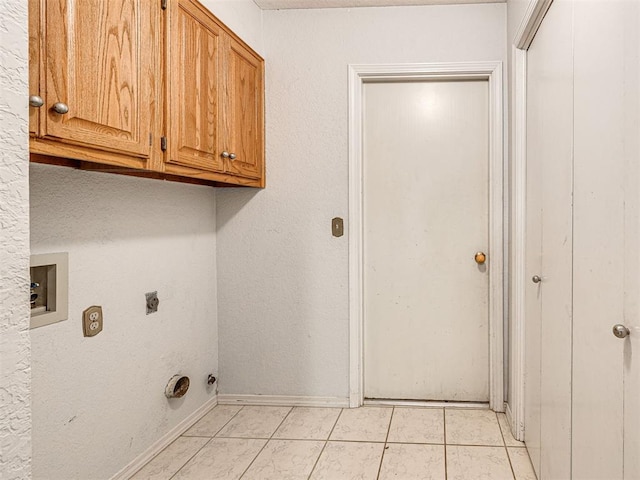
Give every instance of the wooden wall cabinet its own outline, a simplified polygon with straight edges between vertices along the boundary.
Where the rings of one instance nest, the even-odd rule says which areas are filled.
[[[264,187],[264,61],[195,0],[105,0],[97,3],[80,0],[29,0],[30,52],[30,94],[42,98],[42,107],[31,106],[30,125],[32,161],[70,165],[81,168],[201,183]]]
[[[227,36],[225,67],[226,83],[225,124],[226,130],[223,136],[225,140],[223,148],[231,154],[235,155],[235,159],[226,159],[226,171],[239,176],[259,179],[262,175],[263,169],[264,136],[263,121],[263,62],[260,57],[234,38]]]

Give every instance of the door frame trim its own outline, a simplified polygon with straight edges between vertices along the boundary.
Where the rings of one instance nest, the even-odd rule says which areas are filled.
[[[526,312],[525,308],[526,270],[526,156],[527,146],[526,142],[527,94],[527,52],[553,0],[531,0],[512,43],[511,71],[512,75],[511,156],[511,217],[510,221],[511,233],[510,250],[511,282],[511,291],[509,299],[510,320],[510,379],[509,406],[507,412],[513,435],[517,440],[524,441],[525,423],[525,332]]]
[[[457,63],[349,65],[349,212],[349,342],[350,360],[349,403],[352,408],[362,406],[364,401],[363,348],[364,317],[363,272],[363,140],[362,129],[363,85],[369,81],[432,79],[445,80],[472,79],[487,80],[489,85],[489,250],[490,254],[489,285],[489,383],[490,409],[500,412],[504,411],[504,227],[504,158],[502,62],[465,62]]]

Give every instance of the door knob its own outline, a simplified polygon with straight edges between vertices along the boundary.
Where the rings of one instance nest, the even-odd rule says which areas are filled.
[[[67,104],[60,102],[56,102],[58,103],[54,103],[52,107],[53,111],[59,114],[65,114],[69,112],[69,108]]]
[[[229,158],[230,156],[229,152],[225,151],[224,150],[221,154],[222,157],[225,158]]]
[[[613,326],[613,333],[617,338],[621,338],[622,339],[630,335],[630,330],[625,326],[621,324],[617,324]]]
[[[35,95],[31,95],[29,98],[29,105],[33,107],[37,107],[38,108],[43,106],[44,104],[42,97]]]
[[[229,159],[231,160],[235,160],[236,158],[236,154],[234,153],[230,153],[229,155]]]
[[[537,284],[541,282],[542,280],[540,276],[536,275],[535,274],[532,278],[532,282]]]
[[[477,252],[474,257],[475,260],[478,265],[483,265],[486,261],[486,254],[482,252]]]

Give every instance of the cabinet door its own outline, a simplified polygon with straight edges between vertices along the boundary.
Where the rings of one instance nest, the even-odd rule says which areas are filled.
[[[167,131],[169,152],[166,162],[204,170],[223,171],[223,166],[219,145],[219,119],[221,91],[219,85],[221,63],[220,59],[221,29],[209,14],[198,4],[189,0],[178,0],[170,5],[168,32],[167,84],[168,100]]]
[[[124,153],[138,157],[148,157],[150,150],[150,107],[155,80],[150,57],[152,36],[149,31],[150,8],[159,8],[147,0],[106,0],[100,1],[72,0],[44,1],[39,4],[44,10],[43,41],[43,53],[45,65],[43,88],[45,104],[40,111],[43,118],[41,135],[74,144],[90,146],[96,149]],[[68,108],[68,113],[56,113],[55,105]]]
[[[226,94],[224,150],[235,155],[235,159],[227,159],[225,168],[229,173],[250,178],[262,178],[264,161],[264,122],[263,105],[264,87],[263,74],[264,64],[263,60],[233,37],[226,36]]]

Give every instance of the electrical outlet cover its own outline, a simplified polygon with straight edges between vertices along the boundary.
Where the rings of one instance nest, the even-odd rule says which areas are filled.
[[[83,311],[83,332],[85,337],[91,337],[96,335],[102,331],[103,327],[103,315],[101,306],[92,306]]]
[[[146,315],[157,312],[159,303],[159,299],[156,291],[152,292],[145,293],[146,301]]]

